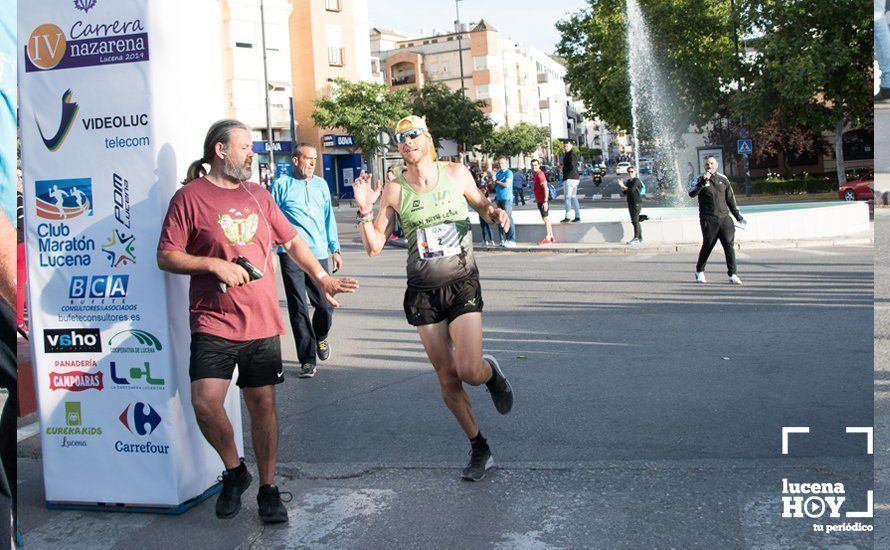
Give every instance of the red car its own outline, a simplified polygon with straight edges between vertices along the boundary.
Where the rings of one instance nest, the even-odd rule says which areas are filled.
[[[874,194],[873,188],[874,184],[874,177],[872,172],[856,179],[850,180],[839,189],[839,198],[846,201],[863,200],[874,200]]]

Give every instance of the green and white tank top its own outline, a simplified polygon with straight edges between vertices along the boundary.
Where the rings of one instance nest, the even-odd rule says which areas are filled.
[[[438,163],[438,181],[434,189],[425,193],[419,193],[413,190],[402,175],[399,180],[402,190],[399,213],[402,226],[405,232],[408,248],[407,273],[409,286],[420,288],[436,288],[467,277],[478,275],[472,247],[472,234],[468,217],[468,207],[465,197],[454,187],[442,163]]]

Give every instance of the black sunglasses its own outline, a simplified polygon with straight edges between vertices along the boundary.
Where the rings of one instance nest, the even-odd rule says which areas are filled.
[[[423,132],[423,130],[417,129],[412,129],[399,133],[395,135],[395,141],[398,143],[403,143],[406,137],[410,137],[413,140],[420,136]]]

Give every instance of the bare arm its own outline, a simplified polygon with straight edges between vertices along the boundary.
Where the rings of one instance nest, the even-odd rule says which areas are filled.
[[[375,256],[381,252],[393,230],[399,202],[401,195],[401,188],[398,182],[393,181],[389,182],[381,189],[379,182],[375,188],[370,174],[362,174],[352,185],[360,213],[373,217],[373,204],[381,197],[380,209],[376,219],[359,223],[359,231],[366,253],[370,256]]]
[[[213,275],[228,286],[237,286],[248,283],[250,279],[246,271],[239,265],[219,258],[195,256],[182,251],[170,250],[157,250],[157,262],[160,269],[171,273],[187,275]]]
[[[505,231],[509,229],[510,222],[506,212],[495,207],[488,198],[483,195],[475,185],[472,176],[466,167],[457,163],[448,163],[447,169],[452,182],[458,189],[461,189],[469,205],[483,218],[490,224],[501,226]]]

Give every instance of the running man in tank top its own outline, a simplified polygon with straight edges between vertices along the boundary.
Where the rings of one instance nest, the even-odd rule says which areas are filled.
[[[407,277],[408,285],[404,299],[404,309],[408,322],[417,328],[426,353],[438,376],[443,400],[471,441],[470,460],[460,476],[467,481],[479,481],[494,464],[490,448],[480,431],[464,386],[486,386],[499,413],[506,414],[511,410],[513,401],[512,389],[495,358],[482,352],[482,298],[478,271],[473,254],[472,237],[468,215],[468,203],[489,223],[509,229],[507,213],[497,208],[479,191],[471,174],[463,164],[436,161],[434,144],[424,121],[415,115],[399,120],[394,130],[399,151],[407,166],[398,179],[375,187],[369,175],[363,173],[354,183],[354,195],[359,207],[358,222],[365,250],[371,256],[380,253],[393,229],[396,216],[400,218],[408,243]],[[374,220],[372,207],[380,197],[379,215]]]

